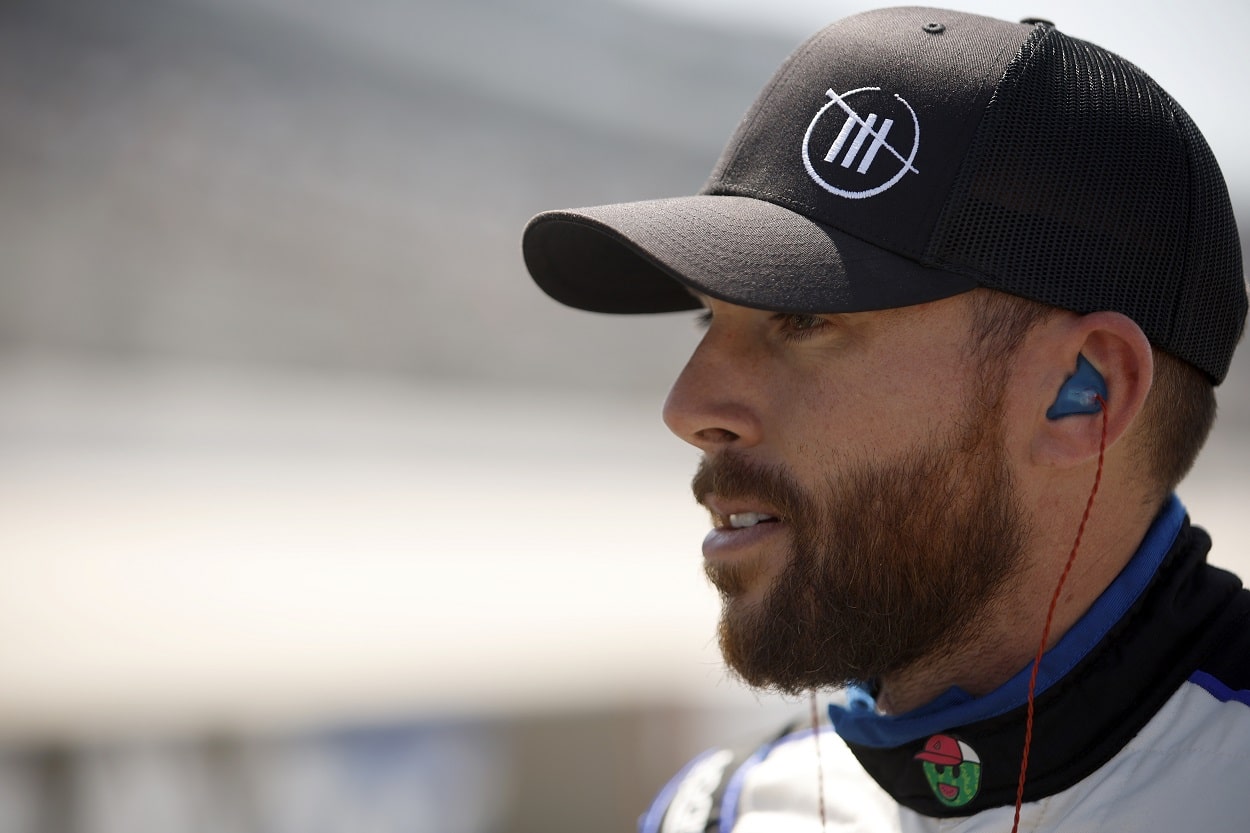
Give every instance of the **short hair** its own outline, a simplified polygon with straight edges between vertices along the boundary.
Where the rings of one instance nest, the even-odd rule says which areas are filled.
[[[1145,431],[1143,437],[1143,452],[1163,495],[1173,490],[1191,469],[1213,426],[1217,409],[1214,386],[1206,374],[1183,360],[1153,347],[1154,370],[1152,387],[1143,408]]]
[[[1187,362],[1152,346],[1154,371],[1151,388],[1141,412],[1142,424],[1138,452],[1151,477],[1155,498],[1160,500],[1174,489],[1191,469],[1212,428],[1216,413],[1214,385],[1206,374]],[[994,290],[974,290],[970,295],[972,302],[972,340],[974,358],[987,368],[997,368],[996,373],[1005,378],[1009,362],[1033,328],[1060,311],[1055,307]]]
[[[1056,307],[996,290],[980,288],[968,293],[972,303],[971,337],[974,358],[986,367],[998,363],[999,373],[1005,376],[1009,359],[1015,355],[1029,331],[1059,311]]]

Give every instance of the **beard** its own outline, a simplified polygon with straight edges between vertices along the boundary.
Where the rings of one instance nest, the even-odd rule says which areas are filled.
[[[833,476],[815,494],[805,492],[784,468],[758,466],[733,451],[703,460],[693,485],[697,499],[711,492],[723,498],[757,498],[776,510],[789,527],[790,547],[786,562],[759,602],[744,601],[745,590],[763,577],[760,563],[705,563],[706,574],[722,596],[723,609],[719,629],[720,648],[729,667],[749,685],[790,694],[875,680],[967,645],[1020,565],[1027,532],[1002,448],[998,414],[992,409],[942,445],[924,444],[899,459],[886,462],[862,461]]]

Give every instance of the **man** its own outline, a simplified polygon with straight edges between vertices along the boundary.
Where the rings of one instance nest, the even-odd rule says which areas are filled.
[[[1202,446],[1214,416],[1213,388],[1225,378],[1248,308],[1240,248],[1226,187],[1208,146],[1182,109],[1138,68],[1043,21],[1009,23],[942,10],[901,8],[856,15],[819,32],[786,61],[741,123],[700,196],[539,214],[526,229],[523,252],[533,277],[552,297],[582,309],[626,313],[702,308],[706,332],[664,405],[667,425],[705,454],[693,488],[714,522],[704,545],[706,571],[722,596],[721,647],[729,665],[750,684],[790,693],[846,691],[828,708],[832,725],[795,731],[740,756],[714,749],[676,777],[641,821],[644,831],[931,830],[1245,830],[1242,792],[1250,785],[1250,598],[1235,577],[1204,563],[1210,542],[1171,493]]]

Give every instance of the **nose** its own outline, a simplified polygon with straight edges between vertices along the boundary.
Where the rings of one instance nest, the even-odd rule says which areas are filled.
[[[664,404],[663,418],[668,428],[677,436],[708,454],[751,447],[761,441],[763,434],[761,415],[755,404],[749,358],[734,343],[733,337],[718,331],[713,323],[674,383]]]

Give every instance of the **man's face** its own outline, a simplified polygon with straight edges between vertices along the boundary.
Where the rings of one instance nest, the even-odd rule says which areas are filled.
[[[1002,448],[996,386],[967,354],[967,302],[958,298],[905,310],[816,317],[773,314],[709,300],[710,328],[670,395],[664,414],[671,429],[706,452],[693,489],[711,512],[715,527],[704,543],[706,571],[722,595],[721,647],[729,665],[751,684],[791,692],[874,679],[903,669],[918,659],[955,651],[969,636],[1019,561],[1024,529]]]

